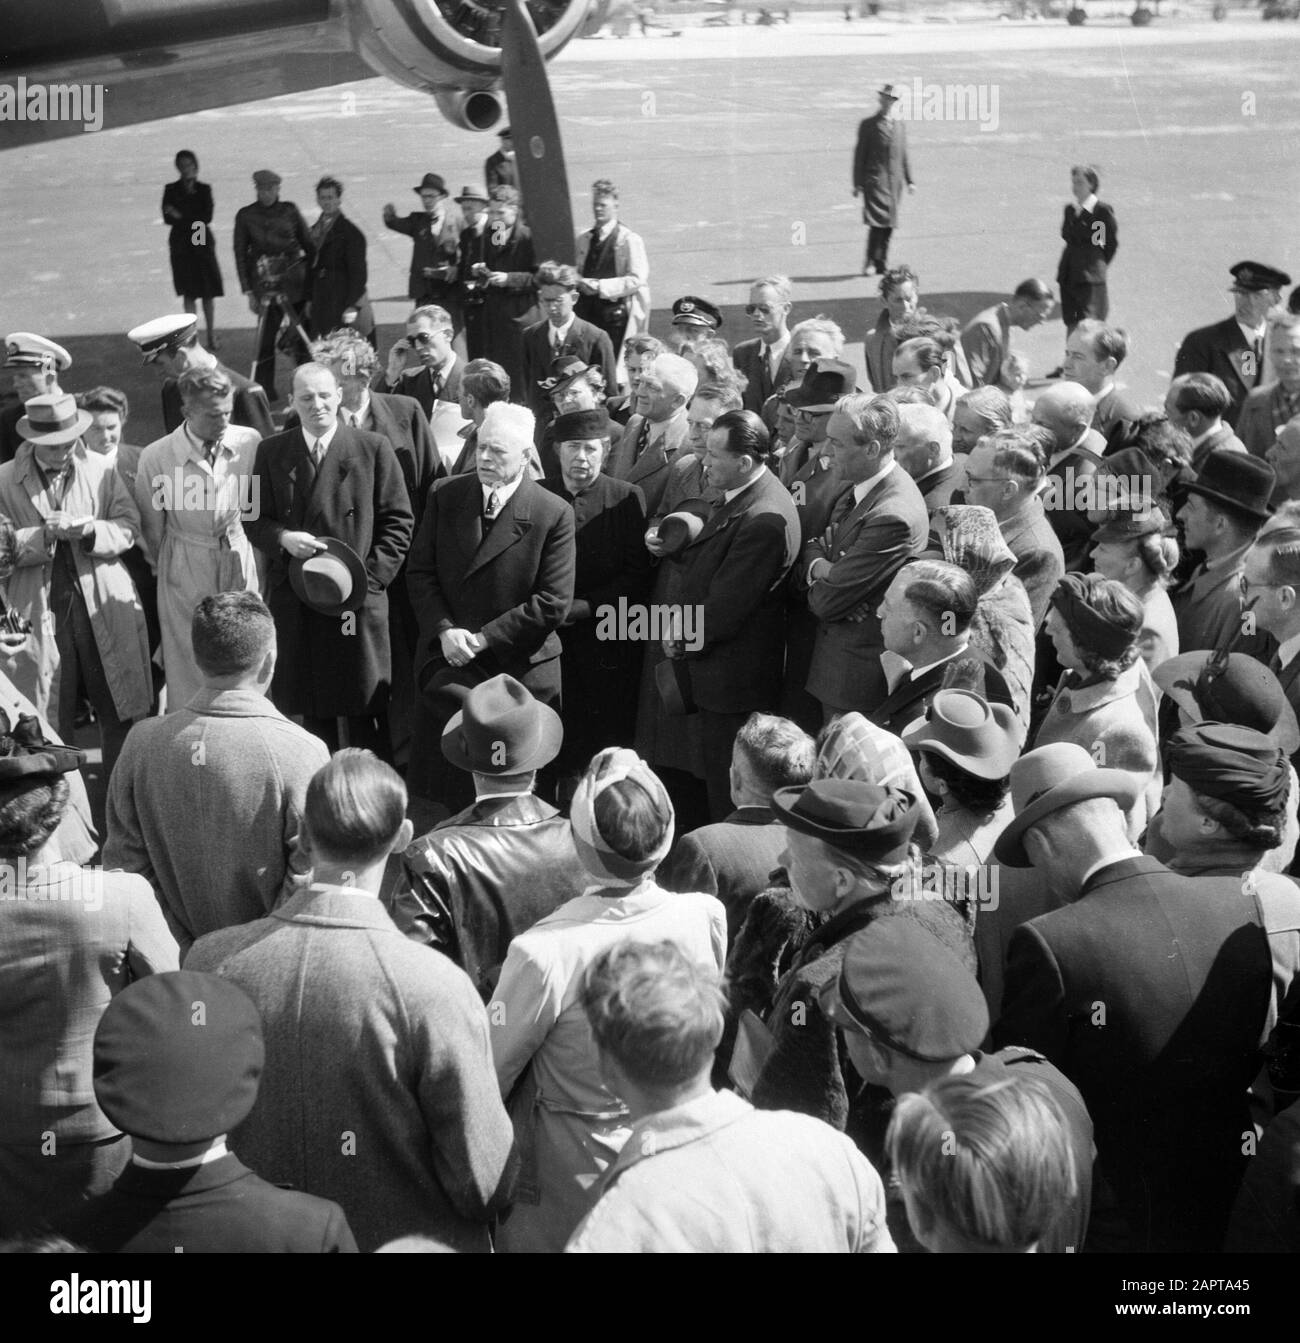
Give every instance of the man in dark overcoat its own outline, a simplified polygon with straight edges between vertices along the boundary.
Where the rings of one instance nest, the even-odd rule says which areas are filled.
[[[908,157],[905,123],[892,115],[899,99],[892,84],[884,84],[878,92],[880,111],[860,123],[853,161],[853,195],[863,197],[863,216],[868,232],[863,274],[885,273],[890,236],[897,224],[898,206],[904,191],[915,191]]]

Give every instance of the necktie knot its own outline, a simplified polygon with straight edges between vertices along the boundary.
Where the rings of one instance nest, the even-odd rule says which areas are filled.
[[[485,514],[489,521],[494,520],[501,508],[501,502],[499,490],[494,488],[489,493],[488,500],[486,505]]]
[[[638,460],[649,445],[651,422],[647,419],[642,422],[635,446],[634,460]]]
[[[220,438],[211,438],[203,441],[202,446],[203,453],[210,466],[214,464],[219,451],[221,442]]]

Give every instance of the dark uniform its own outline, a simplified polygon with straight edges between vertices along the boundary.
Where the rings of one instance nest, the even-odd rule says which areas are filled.
[[[308,229],[298,208],[292,202],[278,201],[268,206],[255,201],[236,212],[234,227],[234,250],[241,291],[259,296],[273,292],[283,292],[296,309],[301,307],[305,297],[307,266],[313,251]],[[280,303],[272,301],[264,309],[260,323],[255,376],[272,400],[278,399],[275,384],[275,341],[284,313]],[[259,265],[265,257],[267,264]]]

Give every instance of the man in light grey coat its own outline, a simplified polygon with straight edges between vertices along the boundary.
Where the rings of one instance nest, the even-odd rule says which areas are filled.
[[[265,1177],[341,1204],[362,1253],[401,1236],[422,1235],[460,1252],[488,1250],[488,1224],[511,1200],[516,1173],[512,1126],[498,1091],[489,1040],[487,1014],[469,977],[441,953],[407,940],[377,899],[386,861],[412,840],[405,788],[395,773],[367,750],[341,750],[310,782],[303,811],[303,845],[312,864],[312,883],[265,919],[200,939],[186,967],[214,971],[237,983],[256,1001],[264,1027],[266,1067],[255,1108],[232,1135],[232,1146]]]
[[[182,954],[203,934],[261,917],[292,891],[294,880],[307,869],[295,842],[309,778],[330,758],[324,743],[280,714],[267,697],[276,661],[275,627],[270,612],[256,593],[240,591],[206,597],[195,610],[191,637],[204,688],[180,711],[139,723],[130,732],[111,779],[107,807],[106,867],[142,874],[150,881]]]

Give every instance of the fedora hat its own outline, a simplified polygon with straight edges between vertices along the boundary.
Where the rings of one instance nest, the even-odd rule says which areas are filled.
[[[467,690],[461,709],[449,719],[441,740],[443,755],[451,764],[463,770],[484,775],[522,774],[542,768],[557,756],[563,741],[563,729],[560,717],[552,708],[537,701],[523,684],[507,674],[500,674]]]
[[[832,411],[838,398],[856,391],[857,372],[849,363],[830,359],[820,359],[813,362],[805,372],[802,382],[788,388],[780,396],[791,407],[823,413]]]
[[[986,780],[1006,779],[1019,754],[1022,734],[1015,713],[1008,705],[990,703],[981,695],[962,689],[942,689],[935,694],[924,720],[904,733],[902,740],[912,750],[926,749],[940,755],[968,773]]]
[[[1033,866],[1022,845],[1023,834],[1043,818],[1075,803],[1095,798],[1111,798],[1126,812],[1134,805],[1142,790],[1136,776],[1128,771],[1098,767],[1088,751],[1075,743],[1059,742],[1040,747],[1027,753],[1012,765],[1010,772],[1011,790],[1015,816],[998,838],[993,851],[997,861],[1005,866],[1023,868]]]
[[[693,543],[700,535],[713,507],[707,500],[687,501],[679,510],[665,516],[659,524],[658,535],[662,555],[674,555]]]
[[[436,173],[429,172],[424,175],[419,185],[412,188],[417,194],[427,190],[436,190],[444,196],[448,195],[444,179]]]
[[[1268,503],[1277,482],[1272,466],[1255,457],[1223,449],[1214,449],[1207,457],[1196,479],[1184,487],[1186,494],[1196,493],[1253,518],[1265,521],[1272,513]]]
[[[468,201],[473,201],[485,204],[489,203],[489,198],[484,190],[470,185],[464,185],[461,193],[454,198],[457,203],[462,203]]]
[[[1255,729],[1266,734],[1290,757],[1300,751],[1300,723],[1273,670],[1248,654],[1235,652],[1224,655],[1213,650],[1198,650],[1179,654],[1158,664],[1151,675],[1158,688],[1172,699],[1192,722],[1215,721]]]
[[[292,558],[289,568],[289,579],[294,592],[305,605],[322,614],[331,616],[358,610],[364,603],[368,588],[368,576],[362,558],[345,543],[333,537],[317,537],[326,548],[304,559]]]
[[[789,828],[828,842],[833,846],[882,863],[900,862],[905,856],[919,816],[919,800],[898,785],[879,786],[859,779],[817,779],[806,785],[779,789],[772,797],[772,809],[776,819]]]
[[[73,395],[61,394],[34,396],[23,405],[26,413],[17,423],[17,430],[20,436],[37,446],[54,446],[72,442],[80,438],[94,421],[90,412],[79,410]]]

